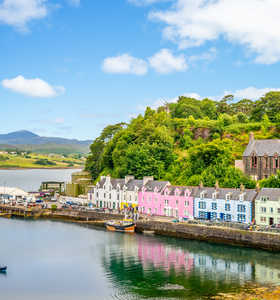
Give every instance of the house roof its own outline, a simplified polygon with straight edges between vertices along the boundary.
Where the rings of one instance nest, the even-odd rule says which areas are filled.
[[[256,197],[257,193],[257,191],[256,190],[246,189],[242,191],[239,189],[223,188],[219,188],[216,190],[216,188],[212,187],[205,187],[199,188],[201,187],[196,187],[194,188],[193,189],[192,196],[198,198],[200,197],[201,192],[205,192],[204,197],[207,198],[212,198],[212,194],[217,190],[217,199],[226,199],[226,194],[231,194],[231,200],[239,200],[239,196],[244,193],[244,201],[254,201]]]
[[[175,191],[177,190],[179,191],[179,195],[177,196],[181,196],[185,195],[185,191],[188,190],[192,191],[192,187],[184,186],[177,186],[169,185],[164,189],[162,190],[162,194],[164,194],[164,192],[167,188],[169,192],[168,195],[175,195]]]
[[[280,199],[280,189],[278,188],[262,188],[257,197],[256,200],[260,200],[262,196],[268,196],[269,198],[269,200],[274,201],[279,201]]]
[[[143,180],[139,180],[131,179],[133,180],[129,180],[126,185],[128,191],[134,191],[136,186],[137,188],[138,186],[138,189],[142,188],[143,184]]]
[[[158,192],[161,192],[164,187],[170,183],[167,181],[157,181],[151,180],[147,182],[145,186],[146,191],[154,191],[155,188],[157,188]]]
[[[274,156],[275,153],[279,153],[277,154],[280,155],[280,139],[268,139],[266,140],[251,140],[247,146],[243,154],[243,156],[251,156],[253,152],[254,154],[255,152],[256,156],[262,156],[266,155],[269,156]]]

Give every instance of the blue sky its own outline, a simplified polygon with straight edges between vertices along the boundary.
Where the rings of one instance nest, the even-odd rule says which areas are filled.
[[[132,117],[142,112],[147,105],[155,107],[163,100],[174,101],[180,95],[192,95],[199,98],[210,97],[217,99],[228,93],[233,93],[237,99],[245,97],[255,99],[270,90],[279,90],[280,37],[279,0],[104,0],[100,1],[86,0],[0,0],[0,97],[2,104],[0,112],[1,122],[0,134],[16,130],[27,129],[44,136],[58,136],[83,139],[94,139],[106,125],[128,120]]]

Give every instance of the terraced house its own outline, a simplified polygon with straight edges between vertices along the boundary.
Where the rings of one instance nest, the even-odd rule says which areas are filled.
[[[153,215],[174,217],[175,218],[180,218],[193,219],[193,197],[191,196],[192,188],[180,186],[172,186],[168,181],[162,182],[158,181],[151,186],[152,182],[144,185],[142,189],[139,193],[139,210],[141,213]]]
[[[259,225],[279,225],[280,227],[280,189],[276,188],[262,188],[258,195],[257,195],[255,203],[255,208],[256,224]]]
[[[252,190],[246,189],[242,186],[238,189],[220,188],[216,183],[216,187],[204,187],[201,185],[193,190],[194,204],[194,217],[199,219],[212,220],[216,220],[234,222],[247,223],[251,223],[254,217],[254,201],[257,195],[257,190]]]
[[[127,207],[136,207],[138,204],[138,194],[143,185],[149,182],[149,181],[153,181],[153,177],[144,177],[143,180],[137,180],[132,176],[127,176],[123,179],[115,179],[108,176],[101,176],[100,181],[93,188],[89,190],[88,194],[88,198],[91,203],[97,207],[101,208],[120,209]]]

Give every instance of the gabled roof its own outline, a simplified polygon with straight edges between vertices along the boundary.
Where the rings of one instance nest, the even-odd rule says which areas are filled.
[[[251,156],[253,152],[254,154],[255,152],[256,156],[263,156],[265,155],[270,156],[274,156],[275,153],[279,153],[277,154],[280,155],[280,140],[278,139],[268,139],[266,140],[251,140],[247,146],[243,154],[243,156]]]
[[[180,191],[178,196],[184,196],[186,191],[186,190],[190,190],[191,192],[191,188],[186,186],[178,186],[168,185],[167,187],[162,190],[162,194],[164,194],[165,190],[168,190],[169,191],[168,195],[175,195],[176,190]]]
[[[192,196],[198,198],[200,197],[201,192],[205,192],[204,197],[207,198],[212,198],[213,193],[217,191],[217,199],[226,199],[226,195],[229,194],[231,195],[230,199],[233,200],[239,200],[239,196],[244,193],[244,201],[254,201],[256,196],[257,196],[257,191],[255,190],[250,189],[246,189],[243,191],[239,190],[241,189],[221,188],[217,189],[213,187],[205,187],[199,188],[201,187],[195,187],[192,192]]]
[[[150,191],[153,192],[155,188],[157,188],[157,192],[161,192],[164,187],[170,183],[167,181],[159,181],[151,180],[147,182],[145,186],[146,191]]]
[[[257,197],[256,200],[260,200],[262,196],[269,197],[269,200],[274,201],[280,201],[280,189],[278,188],[262,188]]]
[[[131,179],[133,180],[129,180],[126,185],[128,191],[134,191],[135,189],[136,186],[137,188],[140,189],[143,187],[143,180],[139,180]]]

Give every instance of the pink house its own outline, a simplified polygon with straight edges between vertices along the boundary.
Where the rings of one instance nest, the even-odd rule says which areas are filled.
[[[193,212],[194,206],[193,197],[191,196],[192,188],[188,187],[178,186],[172,186],[167,182],[158,182],[154,181],[154,186],[149,186],[149,183],[142,188],[139,193],[138,198],[138,206],[140,213],[152,215],[165,216],[173,217],[178,218],[182,218],[193,219]]]

